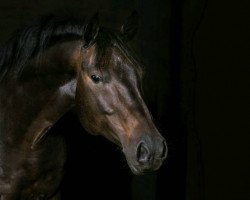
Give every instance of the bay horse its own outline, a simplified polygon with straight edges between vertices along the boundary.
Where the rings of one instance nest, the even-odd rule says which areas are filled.
[[[81,123],[88,132],[94,135],[101,135],[121,147],[131,171],[135,174],[141,174],[156,170],[161,166],[167,155],[167,146],[165,140],[160,134],[153,122],[150,113],[143,100],[141,93],[142,66],[139,60],[134,56],[127,43],[137,33],[137,14],[133,12],[118,32],[99,25],[99,18],[96,14],[86,22],[82,21],[55,17],[48,17],[35,24],[26,27],[16,32],[13,36],[0,50],[0,184],[0,200],[40,200],[44,199],[55,200],[60,199],[59,187],[63,176],[66,153],[65,141],[63,135],[49,133],[49,129],[68,111],[75,108]]]

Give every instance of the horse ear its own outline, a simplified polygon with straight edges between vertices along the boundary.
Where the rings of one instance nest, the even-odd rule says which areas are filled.
[[[138,29],[138,25],[139,19],[138,13],[137,11],[133,11],[122,26],[121,28],[121,32],[126,39],[128,41],[132,39],[133,39],[133,38],[136,34]]]
[[[92,45],[95,41],[99,31],[99,15],[97,12],[89,21],[85,26],[84,29],[84,43],[85,41],[84,47],[86,48]]]

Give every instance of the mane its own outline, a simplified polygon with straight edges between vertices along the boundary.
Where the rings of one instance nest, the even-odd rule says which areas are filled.
[[[99,32],[96,42],[97,48],[97,66],[100,70],[109,66],[110,59],[111,53],[112,52],[108,51],[109,47],[115,47],[119,49],[126,57],[129,60],[133,63],[130,67],[134,68],[140,80],[142,80],[144,72],[141,66],[143,62],[139,59],[133,51],[127,44],[125,39],[119,34],[115,32],[102,27]]]
[[[11,72],[13,76],[18,76],[22,72],[25,65],[27,61],[33,57],[38,55],[46,49],[50,45],[62,40],[77,39],[81,38],[83,34],[84,27],[84,21],[78,19],[70,18],[60,18],[53,16],[49,16],[40,20],[36,23],[32,25],[25,26],[25,27],[16,31],[12,36],[5,44],[0,47],[0,81],[8,74]]]
[[[43,19],[32,25],[27,26],[21,29],[16,31],[13,35],[0,49],[0,81],[4,80],[7,75],[11,75],[11,77],[19,77],[25,67],[28,60],[34,57],[39,60],[39,56],[45,49],[54,44],[58,42],[62,42],[64,40],[73,40],[82,39],[84,32],[84,21],[76,18],[61,18],[53,16],[50,16]],[[140,66],[139,60],[128,46],[124,43],[123,39],[120,35],[105,28],[101,27],[95,42],[97,45],[97,59],[98,67],[100,68],[109,66],[110,56],[110,52],[108,52],[108,47],[112,46],[116,46],[119,50],[125,54],[127,58],[133,62],[133,66],[141,79],[143,72]]]

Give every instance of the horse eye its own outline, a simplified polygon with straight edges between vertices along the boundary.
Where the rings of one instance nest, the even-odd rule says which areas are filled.
[[[98,83],[102,81],[100,80],[102,80],[100,76],[96,75],[91,75],[91,78],[94,83]]]

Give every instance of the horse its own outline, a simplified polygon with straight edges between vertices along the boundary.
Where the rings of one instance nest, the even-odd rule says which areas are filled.
[[[53,200],[60,200],[60,185],[64,172],[66,153],[65,137],[61,134],[55,134],[48,132],[58,120],[70,110],[75,109],[82,125],[90,134],[103,136],[120,147],[132,172],[136,175],[158,170],[167,156],[167,145],[165,140],[159,132],[153,122],[152,117],[142,97],[141,81],[143,74],[142,65],[139,59],[135,56],[128,43],[136,34],[138,25],[138,16],[134,11],[118,31],[100,25],[98,14],[93,15],[86,21],[72,18],[65,18],[53,16],[47,17],[33,24],[19,30],[0,48],[0,184],[0,200],[40,200],[44,199]]]

